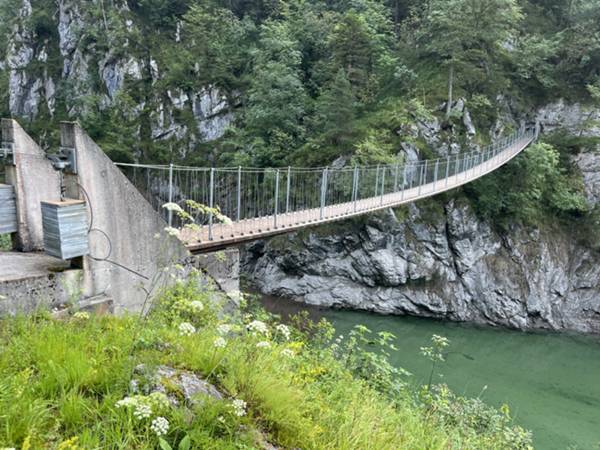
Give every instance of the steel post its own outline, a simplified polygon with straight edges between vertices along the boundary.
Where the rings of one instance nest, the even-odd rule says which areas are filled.
[[[212,229],[213,221],[214,195],[214,177],[215,169],[211,167],[210,176],[209,201],[209,240],[213,240],[213,231]]]
[[[241,166],[238,166],[238,170],[237,191],[237,222],[239,222],[241,217]]]
[[[168,202],[172,204],[173,198],[173,166],[172,162],[169,166],[169,177],[168,198]],[[172,219],[173,213],[172,208],[169,207],[168,212],[168,226],[172,228]]]
[[[279,190],[280,172],[278,168],[276,172],[275,192],[274,215],[274,228],[277,229],[278,206],[279,194]]]
[[[359,189],[359,170],[357,166],[355,166],[354,192],[354,203],[353,208],[355,213],[357,209],[357,204]]]
[[[286,190],[286,213],[289,213],[290,196],[291,176],[291,167],[288,167],[287,173]]]
[[[401,200],[405,199],[404,198],[405,192],[406,179],[407,171],[407,166],[405,162],[403,169],[403,180],[401,194]]]
[[[385,176],[386,168],[384,165],[383,169],[382,178],[381,188],[380,205],[383,205],[383,198],[385,191]]]
[[[324,168],[322,176],[321,196],[320,215],[320,219],[323,219],[324,215],[324,211],[326,198],[327,178],[328,172],[328,168]]]

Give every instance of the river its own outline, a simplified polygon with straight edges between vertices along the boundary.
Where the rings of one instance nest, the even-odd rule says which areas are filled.
[[[505,403],[509,405],[517,423],[533,432],[535,448],[545,450],[563,449],[600,450],[600,337],[549,333],[527,333],[503,329],[468,326],[460,324],[408,317],[384,316],[363,312],[332,310],[310,307],[284,299],[262,297],[262,304],[272,312],[285,315],[308,309],[312,318],[324,317],[332,322],[339,334],[346,334],[355,325],[362,324],[374,331],[390,331],[396,335],[399,351],[392,355],[392,362],[412,373],[415,382],[427,383],[431,363],[420,355],[419,348],[428,344],[432,334],[447,336],[451,343],[447,360],[438,370],[443,376],[436,379],[448,384],[455,392],[473,397],[481,395],[486,403],[498,407]]]

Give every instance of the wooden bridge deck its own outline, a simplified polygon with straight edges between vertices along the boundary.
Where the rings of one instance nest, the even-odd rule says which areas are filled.
[[[324,206],[322,213],[320,208],[316,208],[287,213],[281,213],[276,216],[272,215],[226,224],[218,223],[212,224],[212,236],[209,235],[209,226],[204,226],[199,230],[183,229],[179,236],[191,252],[196,253],[213,250],[299,229],[305,227],[344,219],[390,207],[394,207],[438,194],[455,188],[477,179],[497,169],[512,159],[522,151],[533,141],[533,137],[527,136],[516,141],[510,146],[492,158],[468,170],[421,186],[356,201]]]

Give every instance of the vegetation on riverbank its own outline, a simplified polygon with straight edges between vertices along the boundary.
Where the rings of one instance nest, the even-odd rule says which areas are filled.
[[[64,320],[53,319],[45,312],[29,318],[3,318],[0,325],[0,446],[28,449],[39,448],[80,449],[103,448],[202,448],[225,449],[260,448],[265,439],[285,448],[321,449],[530,448],[530,434],[512,424],[508,411],[497,412],[477,400],[458,399],[443,386],[417,389],[409,384],[410,377],[389,364],[385,353],[392,350],[392,335],[371,336],[366,328],[359,328],[346,338],[334,338],[333,328],[325,323],[313,324],[301,317],[295,320],[296,326],[283,326],[260,309],[247,306],[233,316],[222,313],[218,293],[198,289],[194,276],[164,293],[148,318],[103,316],[97,317],[80,312]],[[217,387],[224,395],[223,399],[204,397],[196,405],[186,402],[180,389],[167,383],[165,394],[177,400],[177,406],[168,403],[164,394],[143,393],[130,379],[139,363],[148,368],[164,364],[180,371],[192,371]]]

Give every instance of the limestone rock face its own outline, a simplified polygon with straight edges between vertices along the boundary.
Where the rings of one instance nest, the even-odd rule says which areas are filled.
[[[334,236],[312,231],[284,236],[248,245],[243,258],[243,269],[262,292],[272,295],[288,297],[314,305],[366,310],[387,314],[413,315],[525,329],[573,330],[600,334],[600,254],[576,245],[569,236],[515,228],[508,236],[499,236],[489,225],[479,221],[468,206],[450,201],[442,210],[432,213],[410,205],[408,218],[399,221],[391,210],[368,218],[364,223],[342,222]]]
[[[580,134],[584,136],[600,136],[600,110],[577,103],[567,103],[562,99],[538,109],[536,118],[543,126],[542,132],[551,132],[561,128],[566,129],[575,134]]]
[[[593,152],[583,152],[575,157],[575,161],[581,172],[584,183],[586,195],[588,202],[594,205],[600,204],[600,152],[591,153]]]
[[[500,236],[489,224],[479,220],[467,204],[450,201],[439,211],[432,212],[410,204],[407,217],[399,221],[391,210],[367,218],[361,223],[351,221],[340,223],[334,234],[325,234],[318,229],[276,238],[248,245],[243,257],[243,268],[255,285],[264,293],[288,297],[314,305],[367,310],[387,314],[405,314],[526,329],[572,330],[600,334],[600,252],[579,245],[567,232],[530,230],[517,227]],[[581,125],[600,120],[600,111],[560,101],[542,108],[534,115],[546,133],[562,128],[576,135],[600,136],[600,129]],[[600,151],[585,150],[574,158],[574,163],[580,168],[590,206],[600,203]],[[440,146],[439,126],[436,122],[430,124],[418,123],[412,134],[439,148],[441,155],[457,152],[452,146]],[[493,136],[499,135],[507,123],[515,127],[520,123],[512,117],[509,102],[505,102],[504,120],[491,130]],[[406,143],[401,146],[407,162],[419,160],[419,153],[414,145]],[[453,108],[462,115],[465,128],[470,129],[465,103],[459,100]]]
[[[141,33],[125,0],[111,1],[111,8],[118,10],[119,19],[115,19],[109,24],[90,15],[90,8],[75,0],[57,0],[50,8],[56,8],[51,15],[56,28],[55,37],[41,39],[30,27],[29,23],[33,10],[30,0],[23,0],[17,21],[6,45],[6,58],[0,62],[0,71],[8,70],[9,107],[11,114],[17,118],[34,119],[47,109],[52,116],[55,112],[57,85],[61,87],[68,115],[78,119],[90,107],[82,99],[97,98],[101,109],[118,105],[119,93],[123,91],[129,81],[150,84],[147,94],[138,105],[133,105],[133,115],[138,114],[145,110],[150,112],[152,134],[155,139],[177,138],[181,143],[181,151],[185,153],[198,141],[207,142],[220,138],[234,120],[233,107],[229,102],[234,93],[225,93],[210,84],[196,92],[179,92],[173,97],[171,92],[164,92],[154,88],[163,75],[154,55],[148,54],[141,57],[139,50],[133,49],[129,36]],[[184,120],[178,119],[180,110],[188,110],[196,120],[196,126],[188,126]],[[108,50],[89,36],[92,29],[106,37]],[[49,62],[48,55],[59,55],[59,68],[54,58],[47,67],[40,63]],[[197,67],[198,74],[204,68]]]

